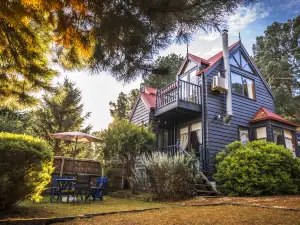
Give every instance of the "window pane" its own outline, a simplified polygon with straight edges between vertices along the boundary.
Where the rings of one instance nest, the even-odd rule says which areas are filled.
[[[194,71],[190,72],[190,83],[198,84],[198,76],[196,76],[196,70],[192,70]]]
[[[233,56],[231,59],[230,57],[230,64],[234,66],[239,67],[239,66]]]
[[[274,143],[276,143],[278,145],[284,145],[284,141],[282,133],[282,129],[281,128],[273,127],[273,133]]]
[[[240,61],[240,51],[237,51],[234,56],[234,57],[237,62],[239,66],[241,66]]]
[[[251,79],[243,78],[244,88],[244,94],[245,96],[250,98],[253,99],[254,99],[254,83]]]
[[[243,94],[243,90],[242,77],[240,75],[233,73],[231,73],[232,85],[232,91],[236,93]]]
[[[296,154],[295,153],[295,141],[292,131],[284,129],[284,135],[286,148],[290,149],[295,157]]]
[[[265,141],[267,137],[266,128],[267,127],[258,127],[260,128],[256,128],[256,139],[265,139]]]
[[[242,143],[243,144],[247,144],[249,141],[249,132],[248,128],[244,128],[240,127],[239,130],[239,134],[240,140]]]
[[[243,69],[251,73],[254,73],[250,66],[249,65],[245,65]]]

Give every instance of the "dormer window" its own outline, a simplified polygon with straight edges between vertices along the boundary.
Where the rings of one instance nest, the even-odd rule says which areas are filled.
[[[250,64],[249,60],[246,60],[246,57],[239,51],[237,51],[230,59],[230,64],[234,66],[247,71],[251,73],[254,73],[250,65]]]

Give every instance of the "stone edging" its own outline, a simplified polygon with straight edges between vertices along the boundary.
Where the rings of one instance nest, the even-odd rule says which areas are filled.
[[[60,222],[64,222],[72,220],[77,219],[91,218],[97,216],[102,216],[116,214],[123,214],[127,213],[142,212],[147,211],[158,210],[162,208],[146,208],[142,209],[133,210],[119,211],[107,212],[91,214],[86,214],[78,216],[62,217],[50,218],[30,219],[16,220],[12,220],[0,221],[0,224],[6,224],[25,225],[45,225],[52,224]]]

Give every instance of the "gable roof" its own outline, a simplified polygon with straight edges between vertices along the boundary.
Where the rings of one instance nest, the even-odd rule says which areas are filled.
[[[300,126],[298,125],[293,123],[277,114],[276,114],[262,106],[257,112],[254,116],[252,120],[249,121],[252,122],[256,122],[266,120],[273,120],[278,121],[285,124],[291,125],[296,127]]]
[[[223,58],[223,51],[221,51],[215,55],[211,57],[207,60],[209,62],[209,66],[201,71],[199,72],[206,72],[210,69]],[[241,42],[239,41],[238,41],[233,44],[229,46],[229,51],[231,50]],[[198,75],[200,74],[198,71]]]
[[[142,100],[146,106],[148,110],[154,109],[156,105],[156,89],[154,88],[148,87],[144,87],[144,92],[142,92],[141,91],[140,96]]]

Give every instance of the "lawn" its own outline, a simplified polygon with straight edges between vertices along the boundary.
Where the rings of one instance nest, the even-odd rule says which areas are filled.
[[[29,201],[23,202],[17,206],[11,211],[0,214],[0,221],[6,219],[12,219],[10,220],[18,219],[41,218],[50,218],[68,216],[76,216],[86,214],[91,214],[96,213],[117,211],[132,210],[148,208],[153,208],[166,206],[165,204],[149,202],[127,199],[114,198],[109,196],[105,196],[103,201],[97,201],[90,204],[79,203],[74,205],[73,204],[59,203],[50,203],[47,197],[42,203],[33,203]]]
[[[205,198],[197,197],[188,201],[180,202],[180,204],[189,205],[209,204],[228,203],[233,203],[244,204],[253,205],[264,206],[282,208],[290,208],[299,209],[300,211],[300,198],[299,194],[294,196],[280,196],[252,197],[231,197],[209,198]]]
[[[159,210],[140,212],[99,216],[87,219],[79,219],[61,224],[67,225],[74,224],[143,224],[237,224],[300,224],[300,200],[300,196],[279,196],[250,198],[234,197],[208,198],[200,197],[180,202],[167,203],[149,202],[105,196],[103,202],[97,201],[90,204],[74,204],[50,203],[48,199],[41,203],[34,203],[27,201],[23,202],[8,213],[2,214],[2,220],[11,219],[9,220],[39,218],[50,218],[68,216],[76,216],[86,214],[93,214],[107,212],[135,210],[149,208],[160,208]],[[228,205],[216,205],[206,206],[210,204],[218,204],[221,203],[231,203],[246,204],[250,206]],[[299,211],[283,210],[283,208],[295,209]],[[272,207],[266,208],[253,207],[253,205],[257,206]]]
[[[65,223],[58,223],[61,225],[72,225],[70,224],[78,225],[99,224],[103,225],[108,224],[118,224],[122,225],[137,224],[162,224],[224,224],[228,225],[235,224],[283,224],[287,225],[292,224],[300,224],[300,212],[285,211],[277,209],[271,209],[237,206],[211,206],[203,207],[181,206],[183,207],[167,208],[156,211],[150,211],[138,213],[133,213],[113,215],[109,215],[72,221]]]

